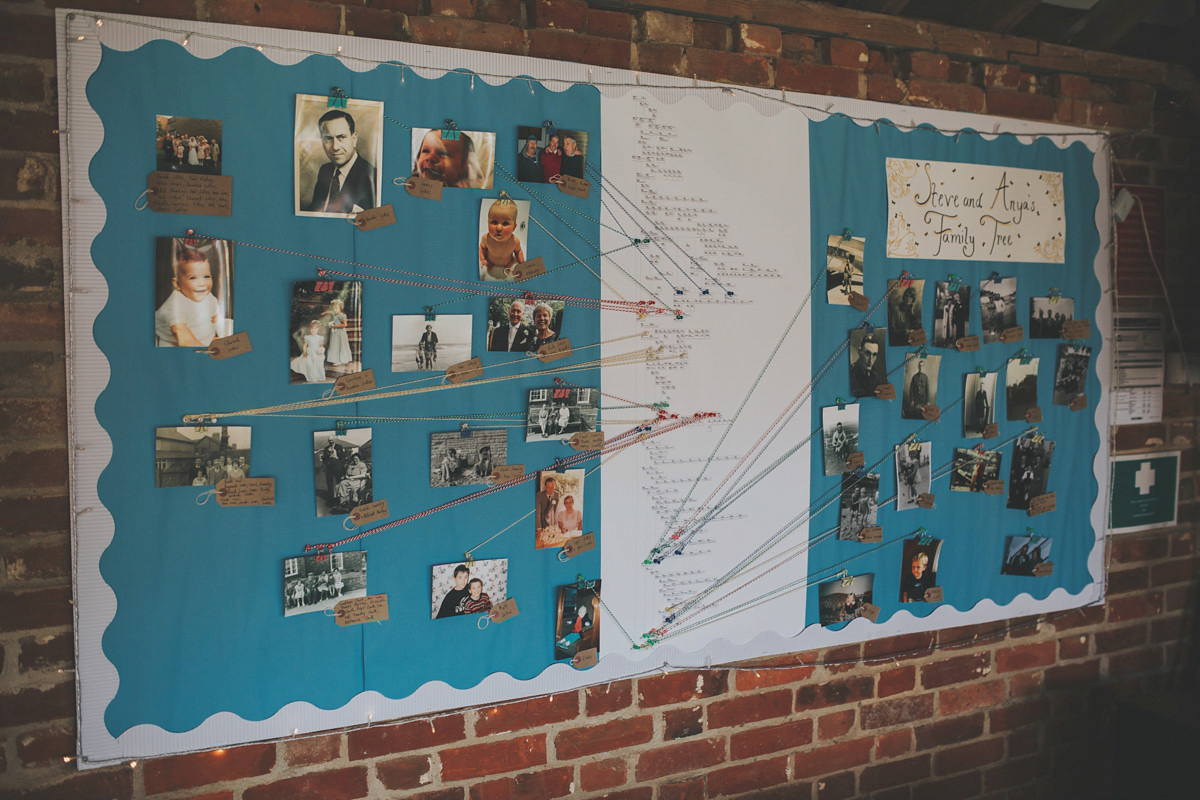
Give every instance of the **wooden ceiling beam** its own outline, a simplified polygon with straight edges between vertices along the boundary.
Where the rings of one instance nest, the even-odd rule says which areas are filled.
[[[1158,5],[1162,0],[1100,0],[1095,5],[1066,30],[1063,36],[1063,42],[1080,48],[1105,50],[1110,49]]]
[[[897,15],[901,14],[910,1],[908,0],[848,0],[843,5],[858,10],[868,11],[876,13]]]

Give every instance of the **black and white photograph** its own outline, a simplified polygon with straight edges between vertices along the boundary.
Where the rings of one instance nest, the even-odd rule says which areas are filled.
[[[283,564],[284,606],[284,617],[306,613],[332,611],[340,601],[350,598],[365,597],[367,593],[367,552],[362,550],[285,558]]]
[[[888,382],[885,346],[886,328],[866,329],[860,328],[849,331],[849,344],[848,348],[850,387],[852,395],[856,397],[874,397],[876,386]]]
[[[859,450],[858,436],[859,428],[859,406],[855,403],[850,403],[841,408],[835,405],[822,408],[822,430],[824,473],[829,476],[845,473],[849,470],[846,461],[850,454]]]
[[[507,599],[508,559],[484,559],[469,563],[457,562],[432,566],[431,619],[438,619],[489,612],[496,605]]]
[[[535,549],[560,548],[567,540],[583,535],[584,486],[586,470],[579,468],[557,472],[549,470],[539,472],[535,487]]]
[[[496,467],[507,465],[507,431],[502,429],[469,429],[465,434],[461,431],[430,434],[430,486],[434,488],[474,484],[486,484]]]
[[[949,487],[951,491],[976,492],[983,492],[986,482],[999,479],[1003,453],[997,450],[984,450],[964,448],[955,448],[952,462]]]
[[[178,426],[155,428],[155,486],[160,488],[183,486],[214,486],[221,480],[250,477],[251,428],[247,426]]]
[[[477,254],[479,279],[486,282],[509,282],[517,280],[516,265],[534,258],[527,248],[531,203],[527,200],[515,200],[506,195],[495,198],[485,198],[481,201],[478,228],[479,242]]]
[[[1053,392],[1053,404],[1058,405],[1069,405],[1073,399],[1085,393],[1091,352],[1091,346],[1058,345],[1058,355]]]
[[[931,463],[932,442],[923,441],[910,444],[904,443],[895,448],[896,488],[896,498],[895,507],[897,511],[910,510],[918,508],[918,499],[921,494],[930,492],[932,472]]]
[[[1048,475],[1056,443],[1033,433],[1027,433],[1017,438],[1013,444],[1013,453],[1010,471],[1008,498],[1006,508],[1028,510],[1031,499],[1047,493]]]
[[[554,660],[567,660],[584,651],[599,649],[599,626],[601,607],[600,598],[601,580],[583,580],[557,588],[557,608],[555,619]]]
[[[1074,299],[1063,297],[1030,297],[1030,317],[1029,334],[1030,338],[1042,338],[1057,339],[1061,338],[1062,323],[1073,320]]]
[[[446,188],[492,189],[495,170],[495,132],[466,131],[431,128],[413,128],[411,142],[412,176],[439,182]]]
[[[948,281],[935,282],[935,289],[932,344],[936,347],[954,349],[958,339],[966,336],[969,325],[970,297],[970,286],[961,283],[953,292]]]
[[[837,539],[841,540],[861,541],[863,527],[876,525],[878,506],[878,491],[880,478],[878,474],[856,471],[842,474],[841,485],[839,523]]]
[[[926,590],[937,586],[937,572],[942,540],[930,539],[924,545],[920,537],[904,540],[901,556],[900,603],[925,602]]]
[[[838,578],[818,584],[819,610],[819,621],[822,626],[829,626],[861,617],[863,604],[872,604],[874,572],[851,576],[848,581]]]
[[[1052,543],[1052,538],[1029,535],[1023,536],[1015,535],[1006,537],[1004,559],[1002,563],[1001,574],[1032,577],[1037,566],[1049,560]]]
[[[156,115],[156,170],[161,171],[217,175],[221,175],[222,153],[222,120]]]
[[[1008,360],[1006,370],[1006,419],[1010,421],[1024,420],[1028,411],[1038,405],[1037,383],[1039,358],[1035,357],[1013,358]]]
[[[982,343],[986,344],[1000,341],[1001,332],[1017,325],[1016,301],[1017,277],[1003,277],[998,279],[987,278],[979,283],[979,298],[981,314]]]
[[[828,304],[850,306],[849,295],[852,293],[863,295],[864,271],[863,257],[866,240],[862,237],[845,238],[841,235],[829,235],[827,241],[826,282],[826,291]]]
[[[234,243],[220,239],[192,237],[157,237],[155,241],[155,284],[154,317],[155,343],[157,347],[208,347],[213,340],[233,333],[233,299]]]
[[[923,289],[925,281],[912,279],[904,281],[892,279],[887,282],[888,346],[904,347],[909,345],[909,334],[922,328]]]
[[[333,281],[321,280],[294,283],[290,312],[290,383],[294,385],[308,383],[330,383],[342,376],[362,371],[362,283],[358,281]]]
[[[599,390],[592,388],[556,388],[529,389],[527,411],[526,442],[567,440],[576,433],[597,430]]]
[[[294,138],[295,191],[294,202],[295,214],[299,216],[340,218],[379,206],[381,202],[379,167],[382,163],[384,104],[380,101],[346,98],[345,107],[331,107],[329,97],[298,94],[296,98]]]
[[[313,433],[313,468],[316,517],[347,514],[356,507],[373,501],[372,432],[371,428],[356,428],[342,431],[317,431]]]
[[[449,366],[471,359],[472,314],[455,315],[436,315],[436,319],[427,319],[425,315],[392,315],[391,372],[424,371],[444,372]]]
[[[903,375],[901,417],[907,419],[923,419],[922,406],[927,405],[937,406],[938,386],[938,378],[941,356],[935,355],[920,355],[916,353],[908,353],[905,357],[905,363]]]
[[[516,161],[517,180],[526,183],[559,183],[563,175],[585,178],[589,134],[584,131],[561,129],[542,126],[517,126],[518,151]]]
[[[964,379],[963,434],[964,438],[982,438],[987,425],[995,422],[995,402],[998,373],[993,372],[983,373],[976,371],[966,375]]]

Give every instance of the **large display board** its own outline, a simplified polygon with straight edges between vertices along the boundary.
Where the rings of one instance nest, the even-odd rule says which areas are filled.
[[[1090,131],[632,75],[621,71],[358,39],[62,11],[59,21],[69,333],[82,762],[87,764],[230,744],[549,692],[668,666],[707,664],[912,631],[1070,608],[1100,600],[1108,375],[1107,150]],[[246,334],[252,348],[230,357],[226,335]],[[518,616],[490,613],[515,599]],[[353,387],[370,369],[376,388]]]

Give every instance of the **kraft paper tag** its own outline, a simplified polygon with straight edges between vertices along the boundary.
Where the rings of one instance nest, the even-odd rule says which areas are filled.
[[[1028,409],[1025,415],[1025,420],[1030,423],[1042,422],[1042,413],[1039,406]]]
[[[224,176],[169,172],[151,172],[147,180],[147,189],[151,191],[147,196],[147,206],[155,212],[215,216],[232,216],[232,176]]]
[[[924,596],[924,601],[938,603],[943,602],[943,589],[939,586],[934,586],[926,589]]]
[[[895,399],[896,395],[894,385],[890,383],[883,384],[880,384],[875,387],[874,392],[877,398],[887,400]]]
[[[863,603],[860,608],[861,613],[861,617],[865,618],[872,622],[876,622],[880,613],[880,608],[873,604],[867,603]]]
[[[849,454],[845,460],[846,464],[849,469],[854,469],[865,465],[865,454],[861,451],[856,451]]]
[[[927,343],[927,335],[923,328],[908,331],[907,341],[910,346],[919,346]]]
[[[354,218],[354,223],[359,230],[368,231],[394,224],[396,220],[392,205],[388,204],[376,208],[365,210],[357,214]]]
[[[334,616],[337,625],[341,627],[363,624],[374,621],[384,621],[389,619],[387,594],[350,598],[339,601],[334,608]]]
[[[546,270],[542,257],[537,257],[528,261],[519,263],[512,268],[512,272],[513,276],[516,281],[522,281],[545,274]]]
[[[859,541],[866,543],[873,543],[882,542],[883,538],[882,533],[882,527],[877,525],[867,526],[862,528],[859,534]]]
[[[509,598],[494,605],[488,613],[489,618],[493,621],[498,623],[506,621],[518,615],[519,612],[515,598]]]
[[[1086,394],[1082,394],[1076,396],[1069,401],[1068,408],[1072,411],[1077,411],[1085,409],[1088,407],[1088,399]]]
[[[443,185],[441,181],[435,181],[414,176],[407,179],[405,185],[405,189],[410,196],[437,201],[441,200],[442,191]]]
[[[483,375],[483,367],[481,357],[475,357],[466,361],[451,366],[447,368],[445,376],[446,380],[451,383],[458,383],[477,379]]]
[[[523,465],[501,465],[496,467],[489,477],[495,483],[505,483],[520,478],[525,474]]]
[[[215,485],[216,492],[215,496],[218,504],[223,507],[248,506],[271,506],[275,504],[274,491],[274,479],[270,477],[258,477],[254,478],[230,479],[221,480]]]
[[[985,494],[992,495],[1000,495],[1004,493],[1004,480],[989,480],[984,483],[983,490]]]
[[[539,348],[537,357],[540,362],[545,363],[567,357],[571,355],[572,351],[569,339],[564,338],[557,341],[545,344]]]
[[[917,505],[919,508],[928,510],[934,508],[935,500],[935,495],[931,493],[923,493],[918,496]]]
[[[601,431],[590,431],[586,432],[579,432],[575,434],[570,438],[569,443],[572,448],[577,451],[597,450],[603,448],[605,441],[605,434]]]
[[[1023,326],[1015,326],[1003,330],[1000,334],[1000,341],[1004,343],[1009,343],[1024,340],[1024,333]]]
[[[252,351],[250,340],[247,332],[243,331],[227,337],[215,338],[208,347],[208,355],[215,360],[222,360],[247,353]]]
[[[980,348],[980,339],[978,335],[972,335],[959,338],[955,343],[955,348],[961,352],[967,352],[978,351]]]
[[[372,369],[367,369],[360,372],[341,376],[335,381],[334,388],[338,396],[376,389],[376,385]]]
[[[855,292],[850,292],[847,296],[849,305],[856,310],[862,312],[867,311],[869,307],[869,298],[866,297]]]
[[[577,653],[571,660],[571,665],[578,669],[583,669],[595,666],[598,662],[598,651],[595,647]]]
[[[1087,339],[1091,338],[1090,320],[1086,319],[1076,320],[1064,321],[1061,328],[1061,337],[1068,340],[1079,339]]]
[[[1035,516],[1044,513],[1056,510],[1056,500],[1055,493],[1051,492],[1031,499],[1028,511],[1028,516]]]
[[[562,550],[565,556],[569,559],[595,548],[595,536],[592,531],[586,534],[568,539],[563,545]]]
[[[1035,577],[1042,577],[1051,576],[1053,573],[1053,562],[1047,561],[1038,564],[1034,566],[1032,572]]]
[[[585,198],[589,196],[591,182],[589,180],[567,175],[560,175],[560,180],[558,184],[559,191],[576,197]]]
[[[999,434],[998,423],[990,423],[985,425],[982,435],[982,437],[986,439],[998,437]]]
[[[938,406],[930,404],[926,404],[921,406],[922,417],[928,421],[937,421],[940,417],[940,409]]]
[[[361,526],[362,525],[384,519],[388,517],[388,510],[386,498],[355,507],[350,513],[350,517],[353,522]]]

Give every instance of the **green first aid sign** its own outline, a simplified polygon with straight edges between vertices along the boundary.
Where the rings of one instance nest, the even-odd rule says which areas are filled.
[[[1180,452],[1176,452],[1115,456],[1110,461],[1110,502],[1109,525],[1110,532],[1122,533],[1172,525],[1176,520]]]

